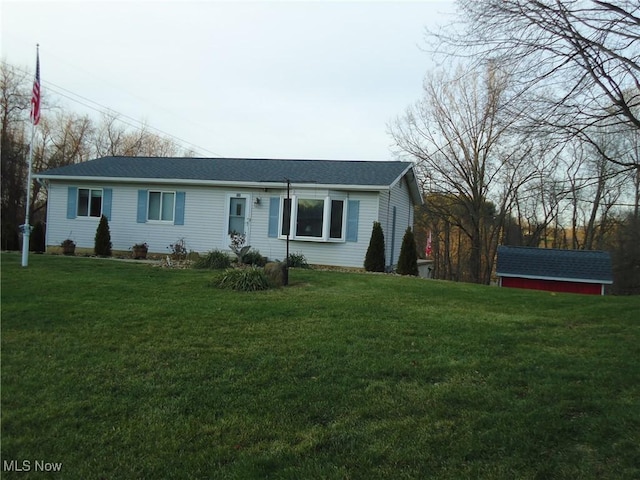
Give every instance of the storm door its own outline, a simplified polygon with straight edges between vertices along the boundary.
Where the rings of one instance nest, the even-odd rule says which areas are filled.
[[[234,233],[246,235],[247,231],[246,225],[247,221],[247,198],[245,197],[236,196],[229,199],[228,231],[227,234],[230,235]]]

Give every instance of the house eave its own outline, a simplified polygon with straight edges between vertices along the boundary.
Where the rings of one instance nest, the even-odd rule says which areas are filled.
[[[393,181],[389,187],[390,189],[396,186],[402,179],[406,178],[411,197],[414,204],[419,206],[424,204],[424,200],[419,188],[413,167],[413,165],[408,165],[402,173]]]
[[[583,283],[592,284],[604,284],[609,285],[614,284],[612,280],[595,279],[573,278],[563,277],[541,276],[532,275],[514,274],[508,274],[504,273],[496,272],[496,276],[500,277],[511,278],[519,278],[533,280],[545,280],[567,282]]]
[[[255,181],[251,182],[241,181],[228,181],[195,179],[118,177],[88,176],[37,175],[34,175],[36,179],[45,181],[68,182],[111,183],[131,184],[176,185],[205,186],[245,188],[276,189],[281,189],[286,188],[286,183],[282,181]],[[291,182],[290,188],[308,188],[338,190],[363,191],[386,191],[390,189],[390,186],[384,185],[363,185],[341,184],[322,184],[311,182]]]

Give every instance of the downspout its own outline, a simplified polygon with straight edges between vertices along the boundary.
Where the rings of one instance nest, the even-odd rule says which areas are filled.
[[[385,230],[385,236],[387,235],[390,230],[389,228],[390,214],[390,200],[391,194],[388,190],[387,209],[386,221]],[[386,270],[390,270],[392,265],[392,257],[390,256],[386,257],[386,251],[387,246],[385,240],[385,264],[386,262],[385,268]]]
[[[392,206],[392,230],[391,245],[391,249],[390,266],[392,269],[394,262],[395,241],[396,233],[396,217],[397,213],[395,205],[393,208]]]
[[[45,188],[47,195],[44,226],[45,236],[44,249],[46,253],[48,243],[49,231],[47,227],[49,215],[49,210],[50,206],[49,197],[50,191],[49,187],[50,181],[48,180],[42,180],[36,177],[35,181]]]

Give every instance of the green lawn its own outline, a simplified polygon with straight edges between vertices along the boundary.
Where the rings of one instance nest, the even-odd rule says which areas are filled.
[[[371,274],[292,270],[288,288],[248,294],[210,288],[211,271],[173,270],[109,260],[31,255],[29,268],[21,268],[19,254],[2,255],[2,443],[2,478],[129,479],[173,478],[402,479],[640,479],[640,299],[553,294]],[[37,462],[63,463],[59,474],[36,471]],[[28,461],[28,472],[7,471],[13,462]]]

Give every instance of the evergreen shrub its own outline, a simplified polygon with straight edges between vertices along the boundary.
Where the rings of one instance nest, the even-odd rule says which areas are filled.
[[[417,276],[418,274],[417,257],[417,249],[415,239],[411,227],[408,227],[404,235],[401,247],[400,254],[396,271],[402,275],[410,275]]]
[[[386,260],[385,257],[385,246],[384,235],[380,222],[374,221],[369,245],[365,257],[364,266],[366,271],[375,272],[384,272]]]
[[[102,215],[96,232],[95,238],[94,249],[94,253],[99,256],[105,256],[107,257],[112,255],[112,246],[108,221],[105,215]]]
[[[45,235],[44,226],[42,222],[38,221],[35,225],[31,233],[30,238],[30,251],[40,253],[44,252],[46,248],[45,243]]]

